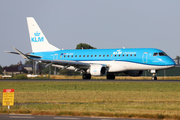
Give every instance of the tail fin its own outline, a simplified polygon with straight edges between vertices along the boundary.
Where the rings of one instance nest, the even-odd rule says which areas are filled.
[[[32,52],[41,52],[50,51],[54,51],[61,50],[56,47],[50,44],[46,38],[41,30],[33,17],[27,17],[27,22],[29,31],[30,39],[32,50]]]

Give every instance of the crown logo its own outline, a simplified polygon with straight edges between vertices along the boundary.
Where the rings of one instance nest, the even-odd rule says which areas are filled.
[[[33,34],[36,36],[40,36],[40,32],[39,34],[37,30],[36,33]]]

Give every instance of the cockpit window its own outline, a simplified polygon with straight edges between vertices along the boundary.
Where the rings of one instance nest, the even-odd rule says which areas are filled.
[[[167,56],[167,54],[163,52],[161,52],[160,51],[159,56]]]
[[[158,53],[154,53],[153,56],[158,56]]]
[[[167,56],[167,54],[163,52],[158,52],[160,53],[154,53],[153,56]]]

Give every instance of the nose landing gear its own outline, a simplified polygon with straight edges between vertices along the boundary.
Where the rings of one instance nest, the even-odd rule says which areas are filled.
[[[157,76],[156,75],[157,71],[156,70],[152,70],[149,72],[153,73],[152,78],[152,80],[157,80]]]
[[[156,74],[153,74],[152,79],[153,80],[157,80],[157,78]]]

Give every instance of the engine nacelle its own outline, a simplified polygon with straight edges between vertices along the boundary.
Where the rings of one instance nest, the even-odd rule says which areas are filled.
[[[144,71],[133,70],[135,71],[128,71],[124,73],[130,76],[141,76],[143,72]]]
[[[101,76],[106,75],[107,71],[108,71],[108,67],[106,65],[102,65],[92,64],[90,65],[90,69],[87,70],[87,73],[89,73],[94,76]]]

